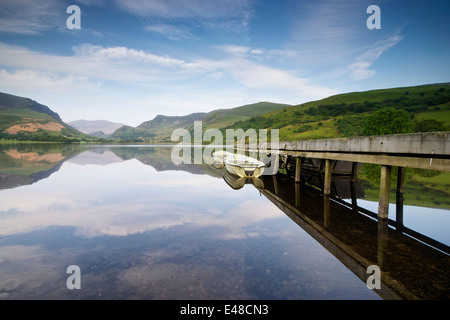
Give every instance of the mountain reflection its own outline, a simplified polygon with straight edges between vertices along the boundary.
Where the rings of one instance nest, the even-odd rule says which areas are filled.
[[[166,146],[151,147],[109,146],[83,146],[72,144],[18,144],[13,146],[0,144],[0,189],[14,188],[19,186],[32,184],[40,180],[45,179],[60,169],[63,163],[67,161],[79,165],[107,165],[135,159],[144,164],[152,167],[159,171],[165,171],[169,170],[189,172],[193,174],[206,174],[214,177],[221,178],[224,173],[218,171],[206,164],[202,165],[184,164],[176,165],[170,159],[172,147]]]
[[[52,174],[60,169],[61,165],[68,159],[80,152],[79,146],[66,144],[65,145],[53,144],[46,145],[42,144],[28,144],[4,145],[0,144],[0,189],[5,189],[14,188],[19,186],[32,184],[40,180],[48,178]]]

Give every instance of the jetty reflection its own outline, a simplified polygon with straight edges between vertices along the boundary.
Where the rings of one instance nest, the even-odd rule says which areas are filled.
[[[343,205],[338,196],[344,198],[349,196],[354,200],[362,191],[352,179],[334,179],[334,196],[324,197],[318,189],[304,183],[295,183],[288,176],[262,176],[264,188],[258,188],[261,193],[331,253],[365,283],[368,278],[367,268],[372,265],[378,266],[381,271],[381,289],[374,289],[383,299],[450,299],[450,276],[449,272],[450,260],[449,254],[424,243],[392,227],[389,222],[375,219],[361,212],[351,205]]]

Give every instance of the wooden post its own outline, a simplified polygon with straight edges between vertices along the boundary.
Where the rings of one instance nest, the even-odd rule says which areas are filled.
[[[388,247],[388,221],[386,220],[379,220],[378,223],[378,238],[377,263],[379,267],[383,267],[386,255],[386,251]]]
[[[331,189],[331,179],[332,171],[331,160],[326,159],[325,162],[325,168],[324,187],[324,195],[326,196],[330,195]]]
[[[300,185],[302,184],[296,183],[295,184],[295,205],[297,208],[300,204]]]
[[[351,179],[352,181],[356,181],[357,180],[357,176],[358,162],[353,162],[352,165]]]
[[[297,157],[296,160],[296,165],[295,178],[295,182],[300,182],[301,168],[301,157]]]
[[[357,205],[357,201],[356,184],[358,179],[357,174],[358,166],[358,162],[353,162],[352,165],[351,179],[350,182],[351,193],[352,207],[353,211],[357,213],[358,212]]]
[[[397,185],[396,194],[396,219],[397,229],[400,230],[403,228],[403,200],[404,186],[405,168],[403,167],[398,167]]]
[[[381,165],[380,188],[379,200],[378,213],[378,219],[384,220],[388,220],[389,203],[390,193],[391,171],[391,166]]]
[[[324,203],[323,202],[324,210],[324,228],[326,228],[329,226],[330,222],[330,197],[323,197]]]
[[[351,180],[350,182],[351,196],[352,205],[352,209],[356,214],[358,211],[357,197],[356,188],[356,181]]]
[[[272,177],[274,186],[274,190],[276,195],[279,195],[279,191],[277,177],[278,176],[274,175]]]

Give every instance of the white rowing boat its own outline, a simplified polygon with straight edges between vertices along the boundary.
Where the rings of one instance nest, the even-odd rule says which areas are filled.
[[[240,177],[258,177],[262,175],[264,171],[265,165],[262,161],[244,155],[236,154],[230,153],[232,154],[227,154],[224,158],[225,168],[226,166],[227,171]]]
[[[217,151],[212,154],[213,158],[215,164],[223,164],[225,163],[225,159],[228,155],[232,155],[233,153],[221,150]]]

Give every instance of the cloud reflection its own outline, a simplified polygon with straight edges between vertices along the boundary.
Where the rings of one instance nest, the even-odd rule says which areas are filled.
[[[256,189],[250,188],[237,192],[229,188],[222,180],[203,175],[193,175],[189,173],[171,171],[157,172],[151,167],[145,166],[135,159],[103,166],[93,165],[80,166],[76,164],[66,162],[57,174],[33,185],[0,192],[0,235],[5,236],[30,232],[52,226],[70,226],[74,228],[75,235],[84,238],[90,238],[102,236],[124,236],[147,232],[157,229],[181,226],[192,228],[203,228],[214,227],[222,230],[213,237],[224,239],[239,239],[259,235],[260,231],[255,225],[264,221],[279,217],[281,213],[270,203],[259,196]]]

